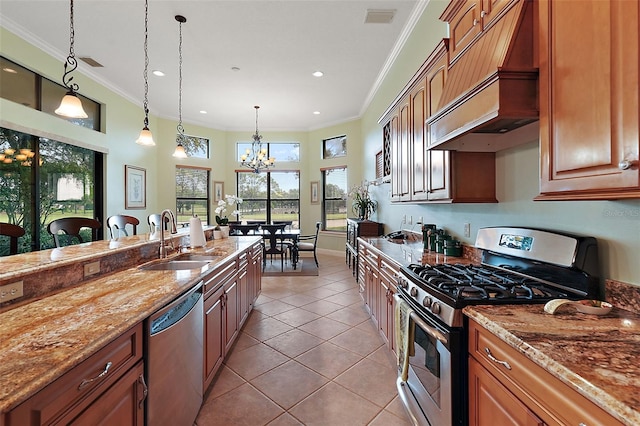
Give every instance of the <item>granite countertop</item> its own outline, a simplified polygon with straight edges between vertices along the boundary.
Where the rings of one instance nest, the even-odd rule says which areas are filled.
[[[625,424],[640,425],[640,315],[615,307],[608,315],[600,316],[578,313],[571,307],[563,307],[553,315],[544,313],[543,305],[494,305],[490,306],[469,306],[464,309],[464,313],[521,353]]]
[[[383,237],[360,237],[361,239],[380,251],[382,255],[393,261],[401,266],[407,266],[412,263],[417,264],[429,264],[460,263],[467,264],[476,261],[465,257],[460,257],[448,256],[434,252],[424,251],[422,240],[412,240],[412,239],[392,241]]]
[[[100,277],[40,299],[16,307],[0,313],[0,375],[2,382],[0,389],[0,413],[5,413],[83,361],[102,347],[189,289],[217,265],[251,247],[259,237],[231,237],[221,240],[208,241],[205,247],[193,250],[194,253],[225,253],[205,267],[195,270],[164,271],[129,269]],[[23,257],[24,262],[21,272],[36,271],[46,266],[38,263],[36,258],[51,259],[54,249],[8,257],[4,264],[18,264]],[[111,244],[108,240],[62,250],[66,258],[57,262],[71,262],[74,257],[95,256]],[[118,244],[127,245],[149,243],[148,236],[124,238]]]

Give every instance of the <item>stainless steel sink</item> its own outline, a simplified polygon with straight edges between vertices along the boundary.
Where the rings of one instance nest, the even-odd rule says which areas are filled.
[[[220,257],[219,255],[211,254],[184,253],[179,255],[172,259],[172,261],[204,261],[209,262],[217,259]]]
[[[208,265],[210,261],[200,260],[171,260],[169,261],[161,262],[145,264],[138,267],[138,269],[143,270],[182,270],[199,269]]]

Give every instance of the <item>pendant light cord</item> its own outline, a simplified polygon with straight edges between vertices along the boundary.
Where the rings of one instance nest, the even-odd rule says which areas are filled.
[[[148,52],[148,0],[145,0],[145,26],[144,49],[144,100],[143,104],[145,116],[144,123],[145,128],[147,128],[149,124],[149,120],[148,99],[148,67],[149,63]]]
[[[177,127],[178,131],[180,135],[180,143],[184,137],[184,129],[182,123],[182,59],[183,61],[182,54],[182,23],[184,22],[179,21],[179,123]]]
[[[70,0],[70,43],[69,54],[64,65],[64,73],[62,79],[63,83],[69,92],[73,93],[78,91],[79,87],[76,83],[72,83],[73,77],[69,75],[77,68],[78,64],[75,58],[74,45],[75,34],[74,25],[74,4],[73,0]]]

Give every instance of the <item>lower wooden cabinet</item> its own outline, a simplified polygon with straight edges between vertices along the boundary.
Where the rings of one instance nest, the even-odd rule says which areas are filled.
[[[223,310],[224,300],[224,287],[221,287],[207,298],[204,302],[204,369],[203,391],[207,389],[216,373],[222,364],[224,357],[224,314]]]
[[[507,424],[512,425],[563,425],[614,426],[623,424],[602,409],[474,321],[469,319],[469,424],[479,426]]]
[[[143,375],[144,367],[142,359],[143,323],[139,323],[90,357],[8,413],[5,419],[6,426],[65,424],[99,424],[144,425],[144,402],[147,390]]]

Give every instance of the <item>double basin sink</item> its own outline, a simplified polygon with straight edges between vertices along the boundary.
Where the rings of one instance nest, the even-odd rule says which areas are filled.
[[[138,269],[143,270],[183,270],[200,269],[206,266],[211,262],[221,257],[221,255],[211,254],[184,253],[172,258],[157,261],[153,261],[139,266]]]

